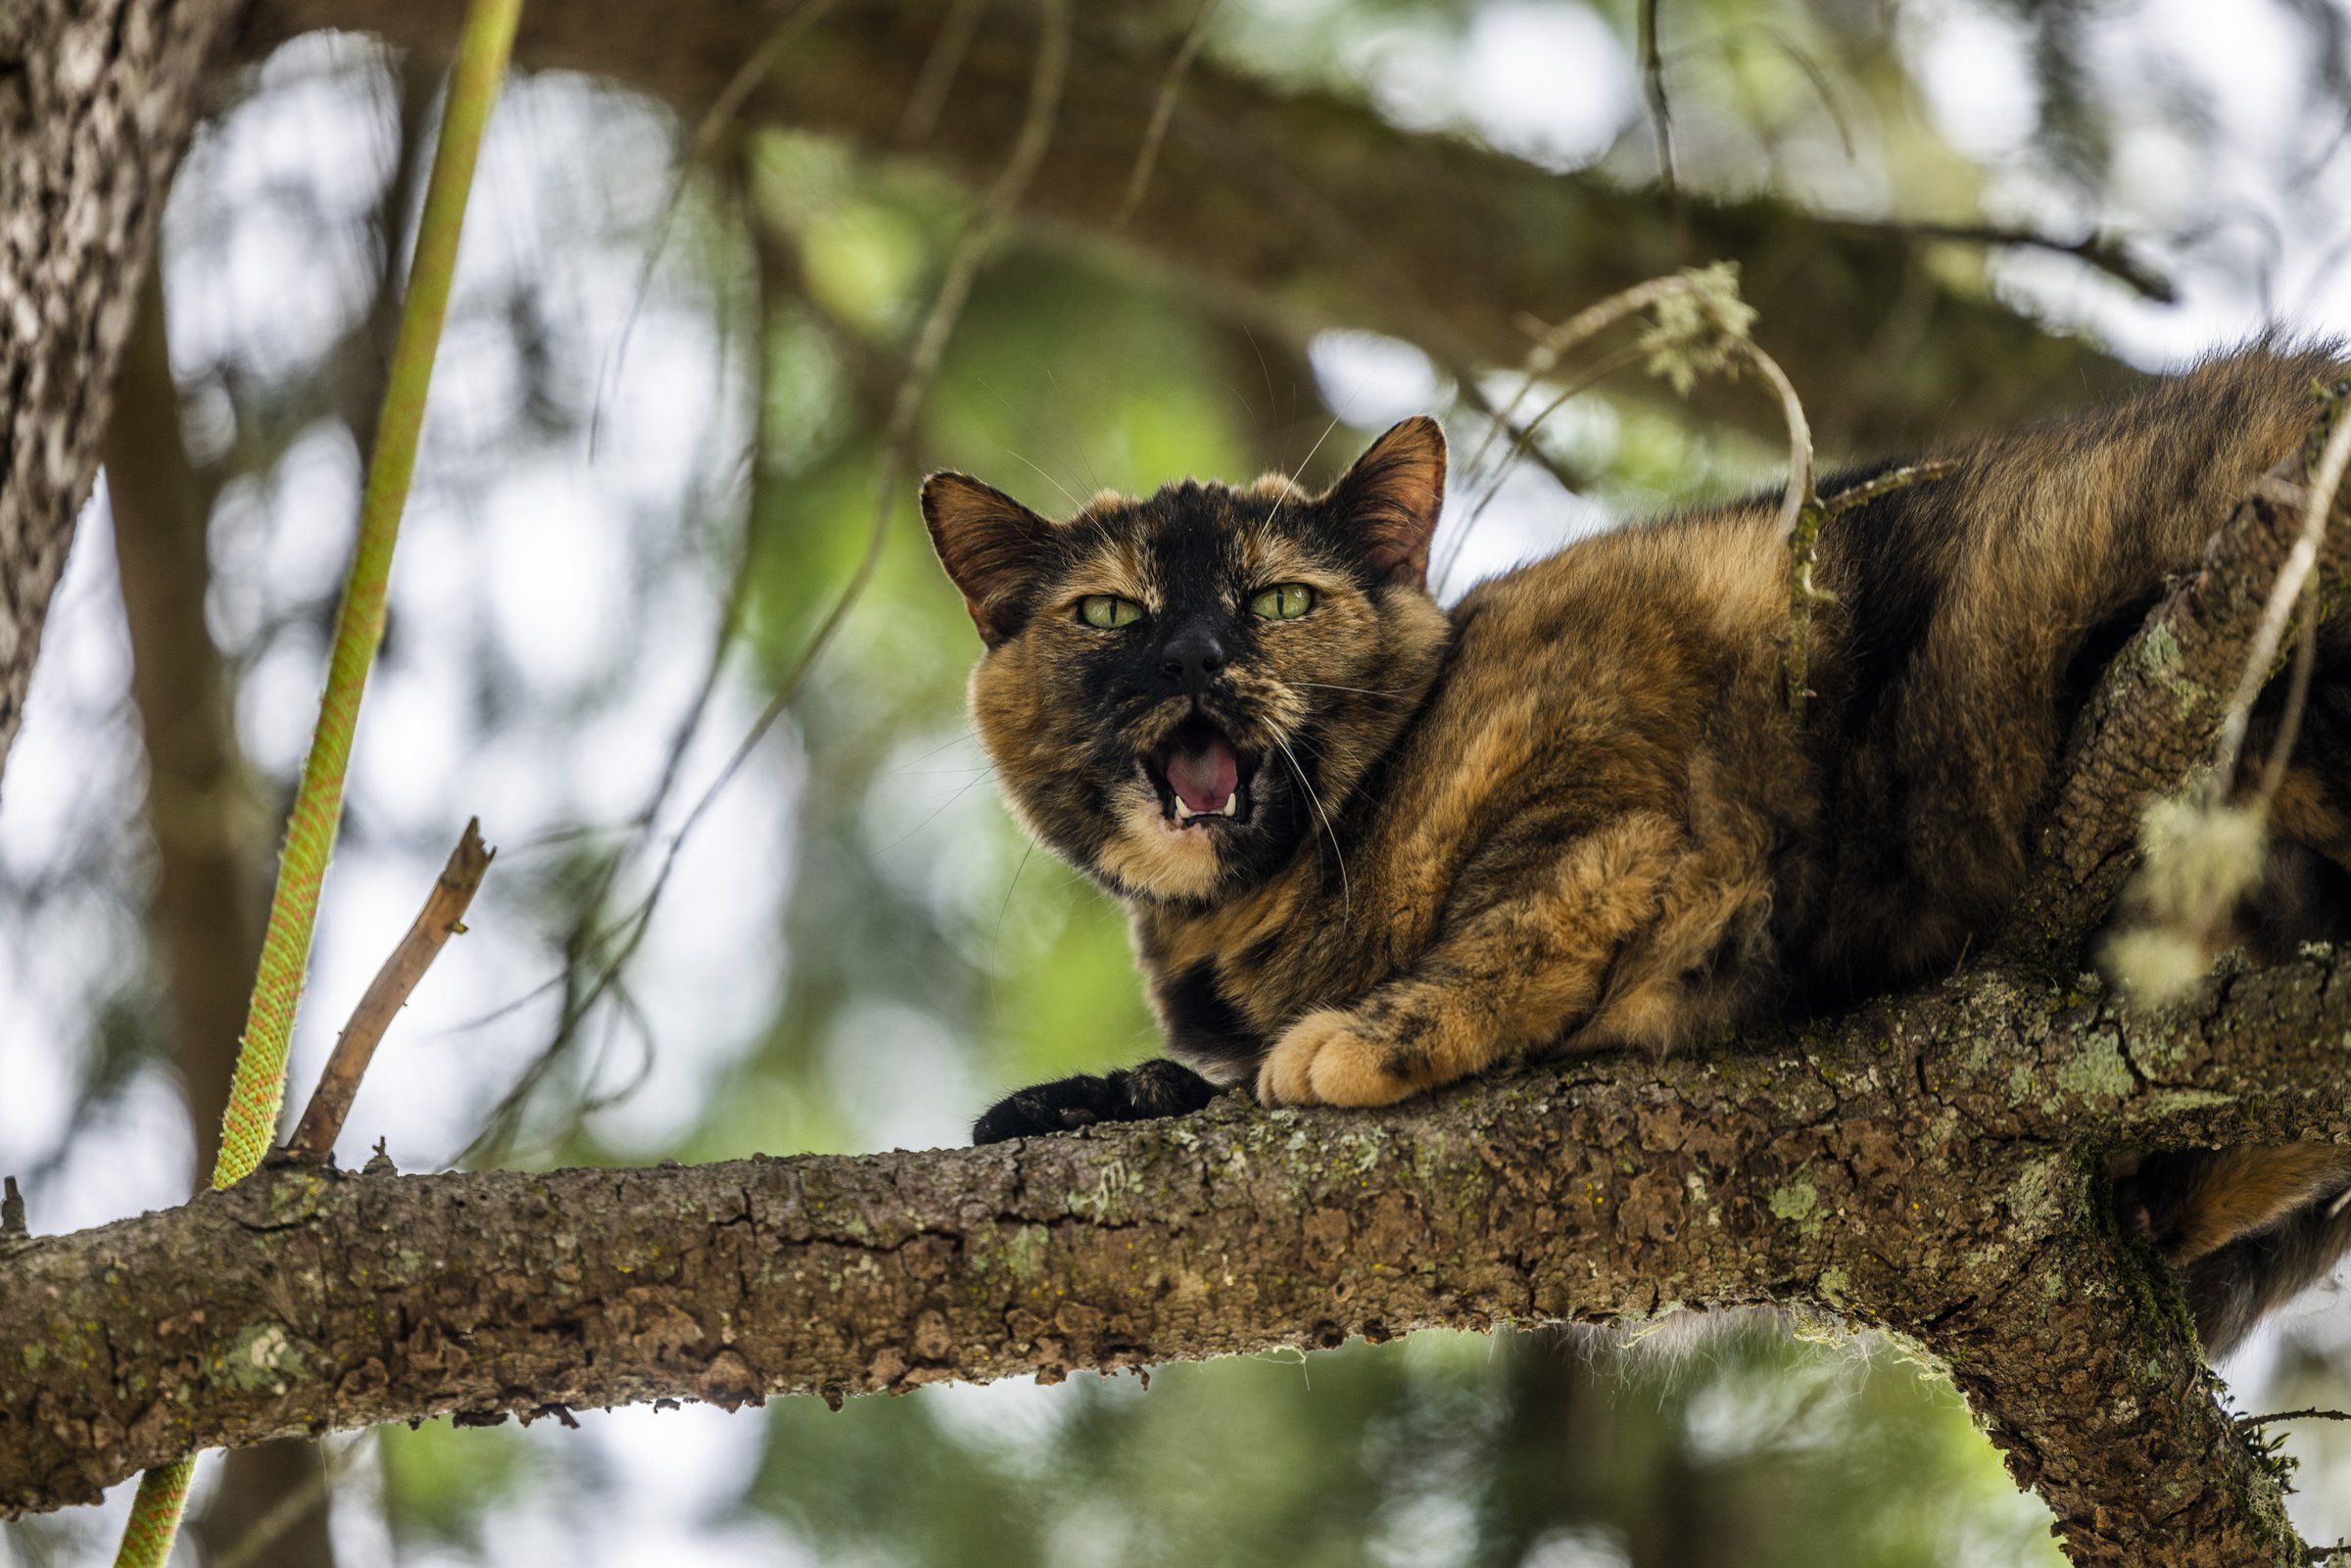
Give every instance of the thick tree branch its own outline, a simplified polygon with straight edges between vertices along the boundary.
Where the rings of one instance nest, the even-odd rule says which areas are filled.
[[[2070,959],[2107,915],[2136,863],[2140,816],[2156,798],[2180,793],[2214,765],[2215,749],[2274,585],[2303,530],[2301,477],[2337,414],[2329,412],[2305,446],[2257,485],[2214,538],[2198,570],[2178,585],[2111,662],[2076,727],[2034,850],[2034,874],[2009,917],[1998,946],[2012,953]],[[2339,584],[2349,544],[2337,526],[2321,543],[2318,564],[2323,599]]]
[[[117,360],[130,325],[166,190],[188,138],[203,82],[237,0],[124,0],[99,7],[58,0],[12,0],[0,13],[0,766],[17,733],[49,599],[63,569],[73,521],[92,481]]]
[[[1144,198],[1128,214],[1125,198],[1194,6],[1081,8],[1079,56],[1055,141],[1024,208],[1092,241],[1139,250],[1180,267],[1252,314],[1301,328],[1321,323],[1371,325],[1420,340],[1443,361],[1517,362],[1523,313],[1553,319],[1687,261],[1669,201],[1582,174],[1563,175],[1453,137],[1399,130],[1365,107],[1322,94],[1283,94],[1204,57],[1187,71]],[[1878,448],[1982,427],[2113,393],[2133,375],[2083,341],[2055,336],[1987,297],[1939,281],[1910,282],[1916,234],[1812,217],[1775,202],[1689,203],[1688,256],[1739,260],[1763,338],[1827,427]],[[763,0],[700,0],[692,6],[613,7],[583,0],[541,0],[527,14],[517,58],[524,65],[579,69],[638,84],[698,115],[776,30],[780,14]],[[744,117],[832,132],[879,153],[900,150],[904,117],[936,59],[941,9],[900,0],[837,5],[746,98]],[[984,7],[919,156],[981,187],[1018,129],[1036,44],[1032,7]],[[253,48],[312,26],[358,27],[430,54],[455,36],[456,0],[263,0],[251,17]],[[1910,287],[1927,290],[1913,351],[1863,392],[1851,367],[1885,358],[1872,342]],[[1701,398],[1705,415],[1776,433],[1768,411],[1735,390],[1712,389]],[[1328,210],[1322,222],[1300,211],[1304,192]]]
[[[1196,1118],[981,1149],[666,1168],[404,1177],[278,1168],[179,1209],[34,1243],[1,1264],[0,1430],[0,1514],[58,1507],[189,1449],[401,1419],[692,1397],[727,1403],[787,1392],[849,1395],[933,1381],[1126,1366],[1447,1325],[1646,1315],[1684,1306],[1803,1302],[1909,1334],[1948,1359],[2025,1481],[2042,1490],[2080,1561],[2249,1562],[2287,1550],[2273,1484],[2214,1403],[2174,1297],[2106,1227],[2089,1148],[2351,1134],[2351,1108],[2333,1087],[2351,998],[2332,957],[2230,977],[2199,1005],[2149,1023],[2067,987],[1986,973],[1733,1053],[1677,1060],[1593,1059],[1480,1084],[1390,1115],[1262,1113],[1229,1101]]]

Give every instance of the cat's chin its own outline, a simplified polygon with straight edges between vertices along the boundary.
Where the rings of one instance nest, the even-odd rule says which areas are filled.
[[[1208,897],[1225,881],[1226,872],[1221,842],[1247,826],[1246,816],[1192,816],[1178,819],[1173,808],[1163,806],[1160,790],[1138,770],[1137,785],[1130,788],[1117,813],[1119,829],[1096,854],[1099,865],[1123,889],[1151,898],[1181,900]]]

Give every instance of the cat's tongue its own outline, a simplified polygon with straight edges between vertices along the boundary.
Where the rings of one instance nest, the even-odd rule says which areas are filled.
[[[1238,771],[1236,755],[1223,735],[1206,736],[1198,745],[1181,745],[1170,753],[1165,767],[1169,784],[1194,814],[1221,815],[1237,788]]]

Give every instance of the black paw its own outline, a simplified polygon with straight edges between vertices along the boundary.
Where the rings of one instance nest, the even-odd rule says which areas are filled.
[[[1079,1075],[1023,1089],[997,1102],[980,1117],[973,1127],[973,1143],[985,1144],[1018,1137],[1077,1129],[1107,1117],[1113,1097],[1108,1080],[1100,1076]]]
[[[1204,1107],[1218,1092],[1214,1085],[1179,1064],[1162,1059],[1102,1076],[1082,1074],[1026,1088],[999,1101],[980,1117],[973,1129],[974,1144],[988,1144],[1012,1138],[1073,1130],[1101,1121],[1131,1121],[1186,1114]]]

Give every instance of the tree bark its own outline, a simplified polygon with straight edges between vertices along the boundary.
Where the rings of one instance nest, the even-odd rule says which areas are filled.
[[[2198,1004],[2149,1023],[2070,986],[1991,971],[1710,1059],[1592,1059],[1487,1082],[1387,1115],[1256,1112],[1230,1100],[1194,1118],[979,1149],[648,1169],[401,1176],[278,1167],[179,1209],[25,1245],[0,1273],[0,1514],[58,1507],[190,1449],[450,1413],[465,1418],[690,1396],[730,1405],[783,1392],[847,1396],[936,1381],[1128,1366],[1446,1326],[1649,1316],[1689,1307],[1796,1302],[1911,1336],[1951,1367],[2020,1478],[2046,1498],[2078,1563],[2242,1564],[2299,1557],[2273,1477],[2221,1412],[2168,1276],[2111,1231],[2090,1149],[2351,1135],[2351,1108],[2333,1086],[2351,997],[2330,956],[2226,977]]]
[[[2035,872],[2007,916],[1997,946],[2005,954],[2062,959],[2072,956],[2106,918],[2138,860],[2138,831],[2143,812],[2157,798],[2181,793],[2214,765],[2215,744],[2244,666],[2255,625],[2303,526],[2304,502],[2292,493],[2307,479],[2299,456],[2289,462],[2276,494],[2266,487],[2245,498],[2209,546],[2202,564],[2170,593],[2110,663],[2071,737],[2054,794],[2034,846]],[[2343,500],[2337,501],[2316,566],[2323,585],[2339,585],[2346,550]]]
[[[65,563],[74,519],[91,484],[116,363],[132,315],[168,182],[190,134],[203,83],[238,0],[124,0],[77,5],[65,0],[12,0],[0,13],[0,769],[17,733],[49,599]]]
[[[1065,235],[1174,265],[1231,313],[1295,337],[1319,324],[1367,325],[1417,341],[1448,363],[1518,363],[1529,347],[1523,316],[1560,317],[1625,286],[1692,262],[1738,258],[1762,340],[1800,389],[1815,425],[1874,451],[1992,426],[2113,394],[2135,376],[2106,356],[1916,265],[1920,233],[1823,220],[1774,201],[1688,202],[1688,246],[1666,196],[1541,167],[1451,135],[1403,131],[1366,107],[1328,94],[1280,91],[1203,57],[1187,74],[1144,202],[1121,222],[1130,176],[1191,7],[1081,7],[1080,52],[1051,150],[1022,205]],[[898,0],[847,0],[796,40],[742,102],[738,120],[812,127],[880,153],[910,152],[977,186],[986,183],[1020,120],[1035,42],[1032,6],[988,5],[922,146],[905,148],[900,125],[938,38],[940,8]],[[698,119],[798,11],[754,0],[703,0],[691,6],[613,7],[589,0],[536,0],[524,17],[517,63],[585,71],[639,85]],[[299,30],[327,25],[377,32],[404,49],[444,52],[456,33],[459,0],[260,0],[245,41],[257,50]],[[1692,397],[1700,414],[1780,436],[1778,408],[1751,388],[1702,385]],[[1690,406],[1667,391],[1626,376],[1622,389]]]

